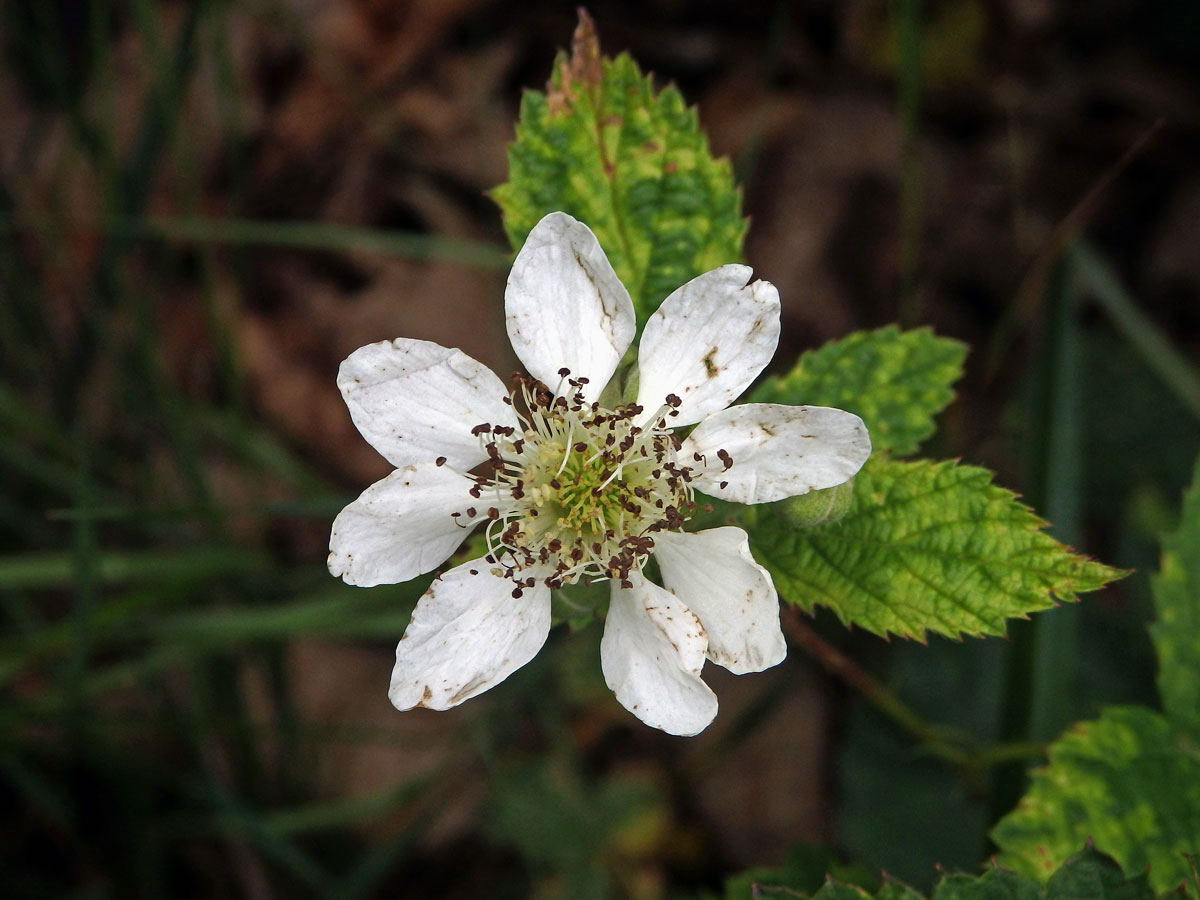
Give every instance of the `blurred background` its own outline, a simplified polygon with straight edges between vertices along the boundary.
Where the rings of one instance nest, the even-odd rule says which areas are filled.
[[[502,293],[510,252],[488,189],[502,182],[521,90],[542,87],[576,23],[573,5],[549,0],[6,0],[0,6],[0,858],[7,897],[680,898],[723,895],[723,879],[749,866],[786,864],[819,882],[843,860],[929,886],[937,864],[973,870],[989,853],[985,828],[1013,805],[1044,740],[1108,702],[1154,702],[1147,577],[1200,443],[1200,306],[1200,8],[1191,0],[894,0],[601,0],[588,4],[607,54],[626,51],[697,105],[715,152],[732,158],[751,221],[746,257],[783,294],[784,332],[774,371],[789,369],[799,352],[862,327],[929,325],[972,346],[966,379],[927,453],[988,466],[1053,522],[1056,537],[1136,574],[1079,604],[1015,625],[1009,640],[901,644],[842,629],[831,615],[794,617],[935,728],[969,735],[981,753],[949,763],[795,646],[782,667],[740,679],[709,666],[722,713],[701,737],[683,741],[645,728],[616,704],[599,674],[599,628],[554,631],[544,653],[499,688],[451,713],[395,712],[385,697],[394,647],[427,580],[364,591],[343,586],[324,571],[329,522],[342,506],[389,468],[354,431],[333,381],[339,361],[361,344],[405,335],[459,347],[502,373],[516,367],[503,332]]]

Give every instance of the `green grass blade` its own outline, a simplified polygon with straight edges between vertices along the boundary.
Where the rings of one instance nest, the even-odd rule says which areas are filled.
[[[210,244],[232,246],[270,246],[299,249],[398,256],[419,261],[441,261],[487,269],[506,270],[511,264],[511,254],[495,245],[482,241],[320,222],[305,222],[158,216],[147,218],[117,215],[95,222],[69,223],[73,229],[99,232],[128,239],[157,240],[187,244]],[[0,234],[6,237],[26,233],[57,233],[65,227],[50,221],[2,217],[0,221]]]
[[[1087,241],[1077,241],[1070,249],[1070,258],[1077,268],[1082,285],[1122,336],[1190,412],[1200,420],[1200,371],[1177,349],[1161,330],[1141,309],[1135,298],[1128,291],[1115,271]]]
[[[255,552],[217,547],[185,551],[162,551],[104,552],[96,557],[94,571],[96,583],[106,585],[134,582],[167,582],[210,579],[261,570],[267,565],[265,557]],[[43,552],[0,557],[0,591],[60,588],[70,587],[75,582],[75,555],[71,553]],[[79,521],[87,521],[88,517],[82,515]]]

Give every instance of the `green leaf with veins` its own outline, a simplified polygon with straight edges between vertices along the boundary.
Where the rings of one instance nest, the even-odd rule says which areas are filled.
[[[993,868],[979,876],[956,873],[945,875],[934,889],[932,900],[1042,900],[1043,892],[1035,881],[1005,869]]]
[[[1127,878],[1115,861],[1089,844],[1056,867],[1052,866],[1044,886],[1026,875],[994,866],[980,875],[953,873],[942,876],[931,893],[931,900],[1154,900],[1155,893],[1144,873]],[[874,895],[855,886],[829,879],[811,895],[811,900],[920,900],[923,896],[902,883],[885,877],[883,884]],[[790,872],[757,870],[755,882],[757,893],[753,896],[807,899],[806,886],[798,883]],[[726,883],[725,900],[749,898],[752,894],[743,887],[744,879],[740,876]]]
[[[966,345],[937,335],[927,328],[904,331],[893,325],[873,331],[857,332],[802,355],[790,373],[765,380],[750,396],[750,401],[835,407],[855,413],[865,421],[875,450],[888,450],[897,455],[909,455],[935,431],[934,417],[955,397],[951,385],[962,376]]]
[[[1150,627],[1159,662],[1159,691],[1165,712],[1175,725],[1200,741],[1200,459],[1198,459],[1192,486],[1185,495],[1180,524],[1176,532],[1164,538],[1161,571],[1151,580],[1158,620]]]
[[[999,822],[991,833],[1008,864],[1034,873],[1054,864],[1086,837],[1092,837],[1130,871],[1148,867],[1151,882],[1160,892],[1177,886],[1192,874],[1185,854],[1200,855],[1200,547],[1200,463],[1198,459],[1192,486],[1185,495],[1179,529],[1165,539],[1162,569],[1152,582],[1158,618],[1151,630],[1159,656],[1159,686],[1166,715],[1141,707],[1110,707],[1097,720],[1079,723],[1050,747],[1050,765],[1034,773],[1032,786],[1015,811]]]
[[[530,90],[523,96],[515,140],[509,147],[509,181],[491,192],[503,213],[505,230],[514,249],[522,246],[530,230],[545,215],[558,209],[577,217],[594,231],[633,301],[640,327],[669,293],[692,278],[721,265],[739,261],[746,223],[728,159],[713,159],[695,113],[673,86],[657,92],[628,55],[602,59],[590,20],[583,13],[570,56],[559,55],[546,94]]]
[[[1168,891],[1188,879],[1190,872],[1185,853],[1200,853],[1200,746],[1175,732],[1166,718],[1144,707],[1110,707],[1096,720],[1078,723],[1050,747],[1049,765],[1033,773],[1032,787],[1015,809],[991,831],[1005,865],[1041,878],[1067,857],[1080,841],[1090,838],[1114,856],[1127,873],[1148,869],[1151,884],[1157,891]],[[1086,896],[1117,896],[1109,893]]]
[[[1074,599],[1075,594],[1094,590],[1124,573],[1074,553],[1042,531],[1044,522],[1006,490],[992,484],[989,470],[946,462],[904,462],[873,456],[856,477],[850,509],[838,523],[797,529],[767,506],[746,508],[741,520],[751,535],[755,558],[770,570],[782,598],[809,611],[819,604],[832,609],[842,620],[884,636],[891,634],[920,639],[930,630],[947,636],[1004,634],[1006,620]]]

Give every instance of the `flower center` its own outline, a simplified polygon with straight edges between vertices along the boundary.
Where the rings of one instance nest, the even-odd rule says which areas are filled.
[[[666,425],[680,402],[673,394],[648,422],[640,405],[628,404],[609,409],[585,402],[581,390],[587,379],[570,380],[566,369],[559,372],[571,389],[571,397],[556,396],[541,383],[516,375],[524,408],[522,434],[510,427],[481,424],[472,431],[482,439],[491,474],[477,477],[471,495],[494,504],[486,508],[488,555],[494,573],[515,581],[514,597],[540,580],[554,589],[582,578],[618,579],[627,587],[629,573],[642,567],[654,546],[653,533],[679,529],[693,509],[690,468],[677,460],[679,443]],[[474,517],[478,511],[469,508],[466,515]]]

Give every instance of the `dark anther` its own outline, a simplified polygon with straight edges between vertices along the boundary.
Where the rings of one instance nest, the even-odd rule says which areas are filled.
[[[435,461],[435,466],[440,467],[444,465],[447,461],[447,458],[444,456],[438,456]]]

